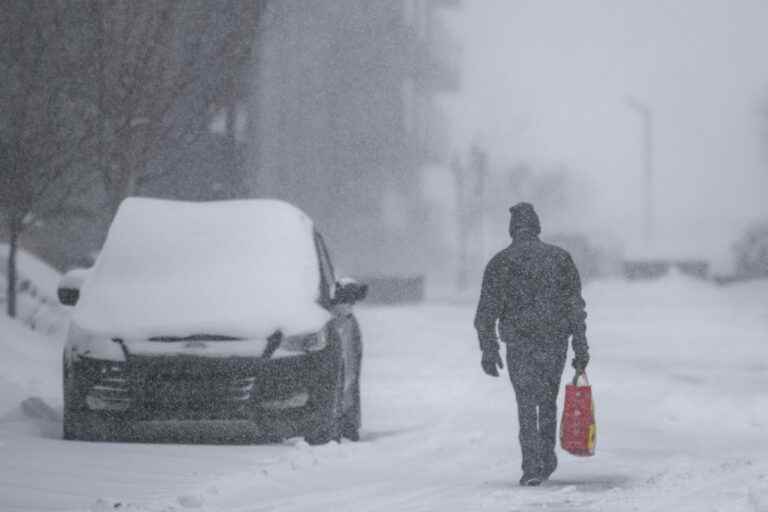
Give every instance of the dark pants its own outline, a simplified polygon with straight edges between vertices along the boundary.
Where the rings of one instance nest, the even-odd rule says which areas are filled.
[[[515,391],[517,400],[519,424],[519,438],[522,454],[522,470],[525,475],[539,475],[552,473],[557,465],[555,450],[557,435],[557,407],[556,402],[566,358],[566,351],[559,347],[528,345],[523,347],[510,344],[507,348],[507,364],[509,375]]]

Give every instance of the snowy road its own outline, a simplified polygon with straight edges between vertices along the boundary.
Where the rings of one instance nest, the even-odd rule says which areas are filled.
[[[11,355],[19,360],[0,362],[0,372],[11,372],[10,365],[40,374],[32,383],[23,383],[0,400],[0,440],[0,511],[30,510],[241,511],[378,511],[557,510],[768,511],[768,285],[761,283],[722,289],[674,276],[660,283],[630,285],[620,282],[596,283],[587,289],[589,332],[593,361],[590,372],[597,404],[598,454],[591,459],[579,459],[560,453],[560,469],[543,488],[518,488],[519,458],[514,397],[507,380],[483,376],[471,323],[473,306],[432,304],[412,308],[362,309],[359,314],[365,335],[363,441],[314,448],[293,440],[277,446],[222,446],[77,443],[58,440],[60,423],[23,416],[11,398],[32,389],[58,409],[58,352],[52,346],[48,358],[37,348]],[[0,374],[0,384],[16,377]]]

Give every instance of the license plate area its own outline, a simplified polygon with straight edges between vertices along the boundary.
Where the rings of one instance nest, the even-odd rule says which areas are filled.
[[[242,406],[249,402],[255,390],[257,362],[246,360],[218,360],[205,358],[171,357],[131,357],[129,364],[130,379],[139,403],[145,408],[173,410],[216,410]]]

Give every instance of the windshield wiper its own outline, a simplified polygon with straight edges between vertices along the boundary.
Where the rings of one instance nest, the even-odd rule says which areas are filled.
[[[241,338],[223,335],[201,334],[196,334],[184,337],[170,336],[165,336],[149,337],[150,341],[168,342],[191,341],[233,341],[241,339]]]

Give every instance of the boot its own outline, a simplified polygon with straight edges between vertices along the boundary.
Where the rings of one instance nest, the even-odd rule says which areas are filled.
[[[553,449],[548,456],[544,457],[542,472],[542,476],[543,480],[547,480],[554,472],[558,466],[558,462],[557,457]]]
[[[539,475],[525,474],[520,478],[520,486],[538,486],[542,483],[543,479]]]

